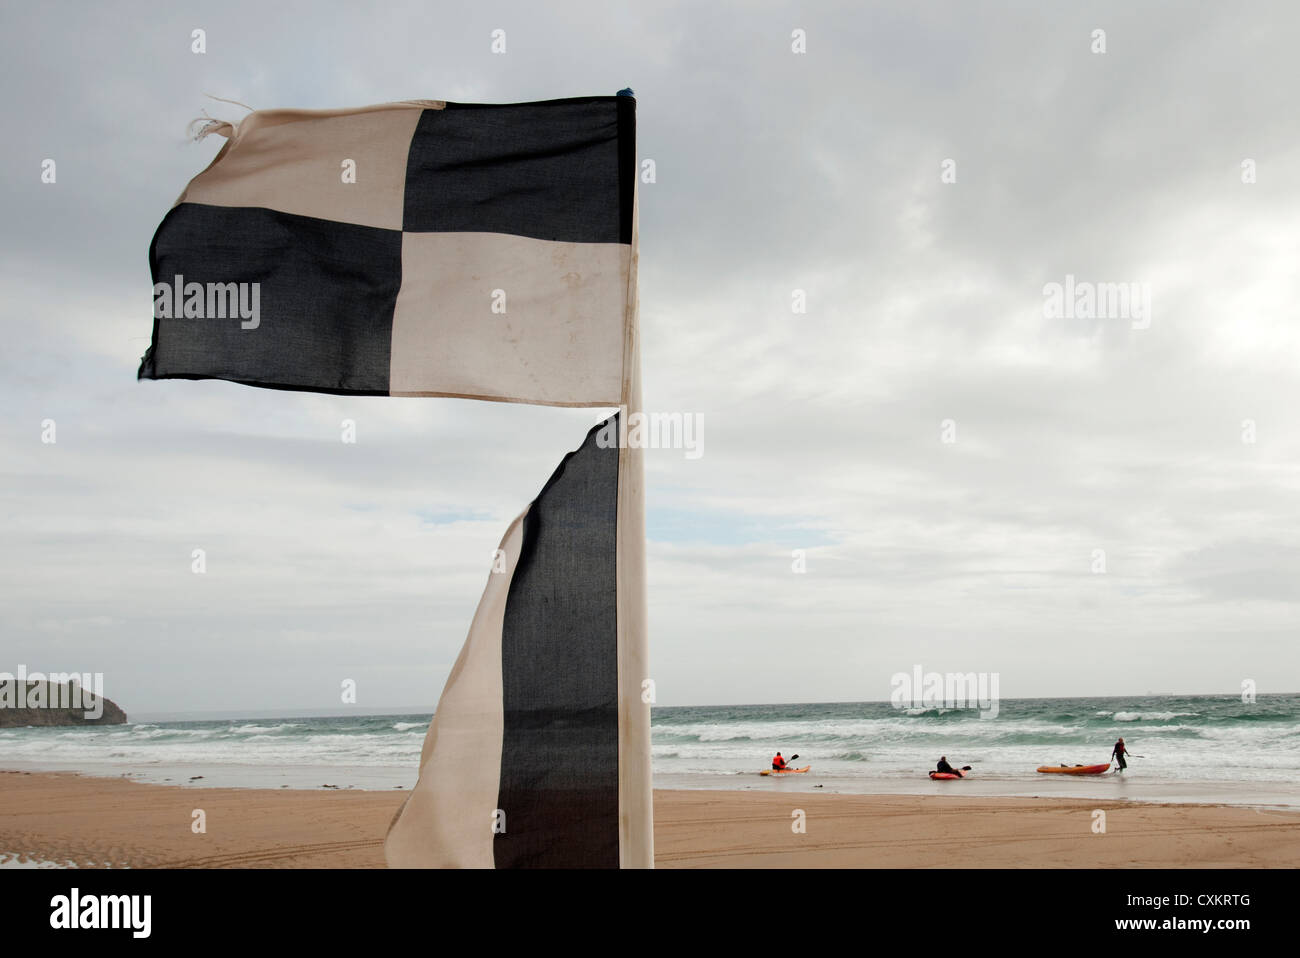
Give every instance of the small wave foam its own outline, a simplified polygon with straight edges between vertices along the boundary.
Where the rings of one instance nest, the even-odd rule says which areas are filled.
[[[742,742],[754,741],[753,737],[743,732],[735,732],[727,730],[718,730],[703,733],[697,736],[697,740],[701,742],[729,742],[733,741]]]
[[[54,869],[77,868],[76,864],[70,860],[63,863],[34,858],[14,853],[4,854],[0,853],[0,868],[11,869]]]
[[[1168,721],[1178,718],[1193,717],[1199,717],[1199,713],[1191,712],[1159,711],[1120,711],[1114,713],[1113,720],[1119,722],[1164,721]]]

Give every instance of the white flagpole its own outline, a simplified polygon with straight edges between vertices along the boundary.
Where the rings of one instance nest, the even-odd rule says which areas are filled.
[[[654,864],[653,809],[650,726],[651,706],[643,694],[649,675],[645,554],[644,450],[620,442],[617,517],[617,582],[619,749],[620,868],[652,868]],[[642,413],[640,358],[638,274],[639,201],[634,195],[632,236],[626,316],[621,435],[627,435],[629,415]]]

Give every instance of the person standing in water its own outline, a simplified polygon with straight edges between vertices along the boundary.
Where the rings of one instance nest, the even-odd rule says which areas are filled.
[[[1113,748],[1111,757],[1116,760],[1118,766],[1117,771],[1122,772],[1128,767],[1124,757],[1129,754],[1125,746],[1124,739],[1120,737]]]

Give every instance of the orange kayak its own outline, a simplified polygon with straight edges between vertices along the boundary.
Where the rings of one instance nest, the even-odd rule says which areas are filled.
[[[779,775],[804,773],[808,772],[811,766],[809,765],[802,768],[789,768],[782,770],[766,769],[760,771],[759,775]]]
[[[1093,775],[1105,773],[1110,767],[1109,763],[1086,766],[1041,766],[1036,770],[1041,773],[1053,773],[1079,775]]]

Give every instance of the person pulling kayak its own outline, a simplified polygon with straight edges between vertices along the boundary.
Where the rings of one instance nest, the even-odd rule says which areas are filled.
[[[1126,769],[1127,765],[1125,758],[1129,753],[1125,745],[1123,737],[1120,737],[1113,748],[1111,755],[1116,761],[1118,766],[1116,770],[1121,773]]]

